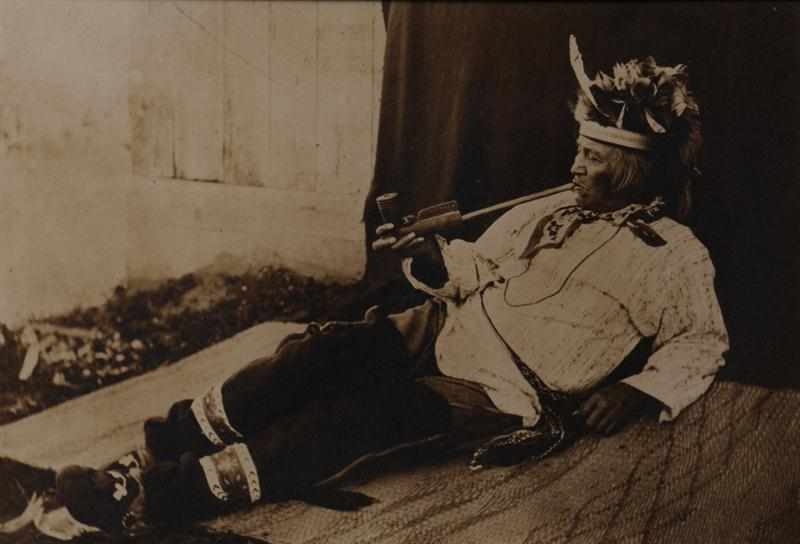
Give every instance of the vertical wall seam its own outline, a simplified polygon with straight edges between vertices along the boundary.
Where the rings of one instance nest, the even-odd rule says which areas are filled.
[[[237,184],[237,179],[227,180],[226,150],[226,146],[232,146],[232,132],[233,128],[230,124],[229,113],[226,103],[229,89],[228,80],[228,66],[227,59],[228,55],[222,45],[218,45],[221,57],[222,79],[221,85],[222,89],[220,100],[220,105],[222,113],[221,126],[221,147],[220,152],[221,160],[220,181],[224,184],[228,183]],[[227,43],[228,37],[228,10],[227,6],[224,2],[220,8],[222,11],[222,43]],[[234,152],[231,147],[230,152]],[[230,135],[230,141],[228,141]]]
[[[266,152],[269,159],[269,165],[267,169],[267,179],[263,181],[263,185],[269,187],[274,186],[273,171],[274,160],[273,157],[273,135],[272,131],[273,115],[273,102],[272,55],[274,44],[274,20],[273,15],[272,2],[267,3],[268,13],[268,28],[267,75],[268,79],[267,86],[268,95],[267,148]]]
[[[374,126],[375,118],[375,86],[376,74],[375,51],[375,28],[378,11],[378,9],[382,9],[382,4],[376,3],[377,8],[373,12],[371,23],[371,42],[370,46],[371,76],[370,85],[371,83],[370,120],[370,162],[373,173],[376,161],[376,153],[375,130]]]
[[[319,93],[320,73],[319,65],[320,29],[319,0],[315,0],[315,56],[314,60],[315,70],[315,94],[314,117],[314,129],[315,135],[314,146],[315,154],[314,189],[318,191],[320,164],[319,158],[320,154],[319,116],[319,102],[320,98]]]

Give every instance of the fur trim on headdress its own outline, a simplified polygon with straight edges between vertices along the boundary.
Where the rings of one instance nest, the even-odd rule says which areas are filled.
[[[580,125],[591,123],[640,135],[670,157],[672,163],[678,161],[683,172],[672,173],[683,180],[678,191],[678,208],[688,212],[689,200],[689,190],[692,178],[698,175],[702,140],[700,113],[699,105],[688,89],[688,73],[685,65],[658,66],[652,56],[641,60],[633,59],[624,64],[616,64],[613,68],[613,77],[600,71],[592,81],[586,76],[581,55],[575,37],[570,35],[570,60],[580,88],[573,115]],[[636,149],[636,147],[615,141],[608,137],[606,142]]]

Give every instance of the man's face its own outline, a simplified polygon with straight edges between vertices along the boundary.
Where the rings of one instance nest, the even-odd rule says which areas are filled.
[[[573,188],[576,194],[577,203],[584,208],[600,212],[612,211],[626,205],[615,195],[610,191],[612,146],[579,136],[577,140],[577,152],[571,169]]]

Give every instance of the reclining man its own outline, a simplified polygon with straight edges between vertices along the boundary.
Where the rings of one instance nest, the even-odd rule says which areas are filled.
[[[614,432],[649,405],[660,412],[660,419],[669,422],[710,387],[729,343],[713,287],[714,270],[706,249],[680,221],[688,213],[690,183],[701,146],[699,107],[688,91],[686,68],[658,66],[652,58],[614,66],[613,77],[601,73],[589,81],[573,38],[570,53],[580,88],[574,114],[580,128],[572,173],[573,190],[515,207],[496,221],[476,243],[393,236],[393,225],[381,225],[374,248],[404,252],[404,270],[411,284],[432,295],[423,305],[386,317],[368,313],[364,322],[313,324],[303,333],[286,338],[273,355],[254,361],[203,396],[174,403],[166,418],[150,419],[145,426],[145,448],[102,470],[71,466],[58,473],[57,494],[78,521],[114,533],[136,533],[152,527],[200,519],[261,499],[278,500],[298,496],[365,454],[451,432],[488,439],[473,455],[473,468],[539,458],[565,443],[578,426],[605,433]],[[643,338],[652,340],[652,353],[641,371],[613,384],[607,378]]]

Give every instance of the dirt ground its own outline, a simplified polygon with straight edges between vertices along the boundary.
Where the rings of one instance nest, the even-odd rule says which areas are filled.
[[[12,331],[0,323],[0,424],[8,423],[75,397],[171,363],[265,321],[302,321],[356,318],[364,290],[359,285],[317,281],[282,269],[268,267],[236,276],[217,273],[192,274],[137,290],[117,288],[107,303],[99,307],[79,308],[64,314],[30,322]]]

